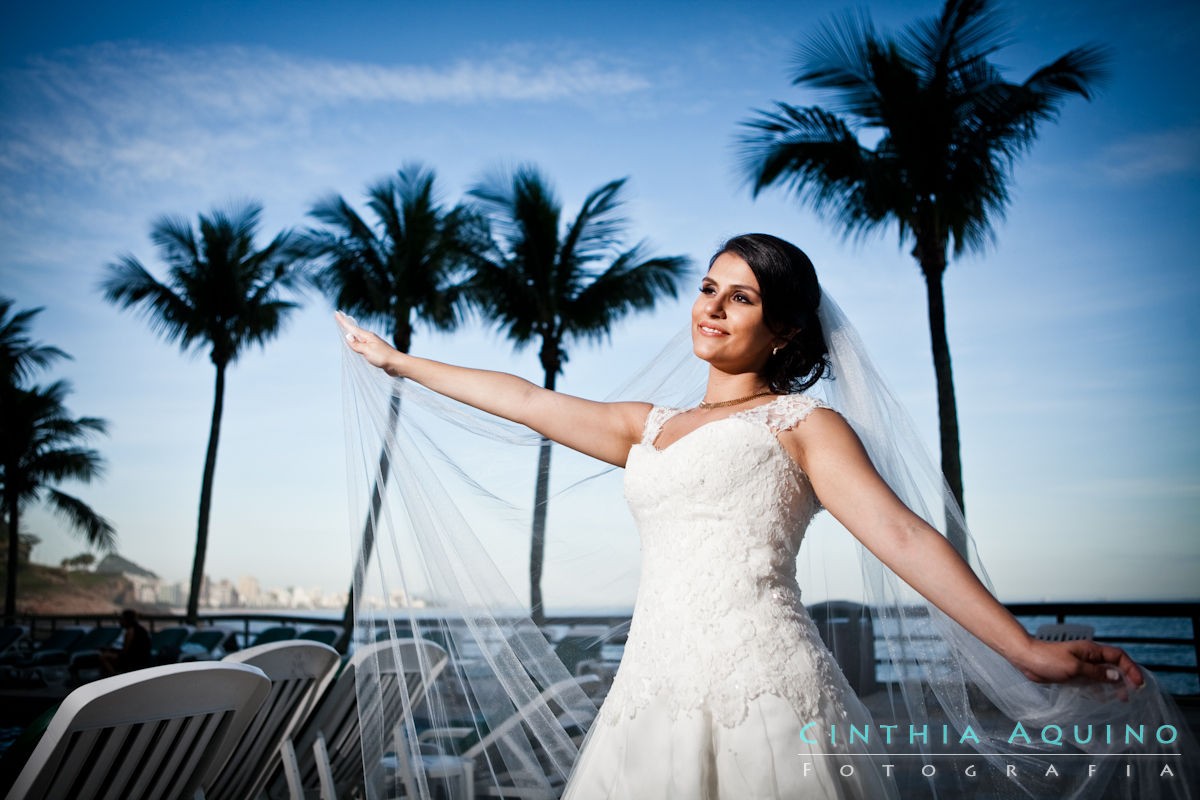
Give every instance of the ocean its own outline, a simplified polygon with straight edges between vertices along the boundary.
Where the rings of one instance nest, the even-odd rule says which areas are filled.
[[[1112,643],[1123,648],[1135,662],[1161,664],[1191,668],[1191,673],[1154,672],[1159,682],[1171,694],[1200,694],[1200,681],[1196,673],[1196,647],[1191,644],[1123,644],[1118,640],[1123,636],[1187,639],[1192,636],[1191,620],[1184,618],[1120,617],[1069,617],[1070,622],[1092,625],[1097,640],[1116,639]],[[244,614],[261,614],[282,617],[320,618],[332,625],[340,624],[341,611],[330,609],[307,610],[231,609],[212,613]],[[626,617],[632,612],[628,607],[552,609],[549,616],[611,618]],[[876,659],[884,661],[877,666],[877,679],[884,681],[895,678],[882,638],[876,637]],[[1053,616],[1021,616],[1017,619],[1032,633],[1040,626],[1057,622]],[[602,654],[606,660],[619,660],[623,649],[621,644],[605,644]],[[250,624],[251,635],[279,623],[255,621]],[[437,616],[438,609],[415,610],[418,618]],[[566,633],[565,627],[558,632]]]

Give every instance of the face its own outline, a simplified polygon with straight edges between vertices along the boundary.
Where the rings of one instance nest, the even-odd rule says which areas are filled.
[[[775,334],[766,326],[758,283],[753,272],[743,259],[730,253],[721,253],[702,280],[699,294],[692,310],[692,336],[695,355],[728,373],[761,372],[772,349],[785,343],[785,339]]]

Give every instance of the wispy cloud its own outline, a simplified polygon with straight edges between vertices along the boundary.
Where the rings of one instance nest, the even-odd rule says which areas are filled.
[[[388,101],[414,103],[524,100],[549,101],[589,95],[624,94],[649,87],[647,79],[624,68],[606,66],[593,59],[571,58],[551,63],[518,54],[512,57],[499,56],[479,61],[458,61],[446,66],[390,65],[300,57],[261,47],[218,46],[180,50],[133,43],[104,43],[33,60],[14,77],[48,93],[59,93],[65,98],[88,101],[90,96],[122,97],[143,102],[187,98],[197,104],[228,113],[266,114],[290,105],[328,106],[361,101]],[[159,89],[161,94],[147,96],[146,89]]]
[[[1200,127],[1191,126],[1134,135],[1111,145],[1101,154],[1100,168],[1110,179],[1120,182],[1140,181],[1200,170]]]
[[[0,169],[17,174],[47,166],[90,172],[103,163],[108,178],[118,178],[122,167],[145,179],[169,179],[213,152],[244,152],[282,135],[293,137],[310,125],[323,125],[330,112],[342,114],[371,109],[393,114],[401,106],[577,102],[635,94],[652,86],[649,80],[625,67],[582,57],[549,58],[516,51],[480,60],[461,60],[445,65],[393,65],[301,57],[265,48],[224,46],[178,50],[136,43],[107,43],[37,58],[0,76]]]

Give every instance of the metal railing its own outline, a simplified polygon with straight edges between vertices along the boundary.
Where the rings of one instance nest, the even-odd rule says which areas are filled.
[[[1195,659],[1191,665],[1170,664],[1139,660],[1141,665],[1155,672],[1195,675],[1200,686],[1200,640],[1196,637],[1200,627],[1200,602],[1044,602],[1005,604],[1009,611],[1019,617],[1050,617],[1060,623],[1079,618],[1172,618],[1190,620],[1191,636],[1172,637],[1141,635],[1097,635],[1097,641],[1121,646],[1134,645],[1163,645],[1191,649]],[[253,639],[253,629],[265,624],[322,627],[340,627],[340,620],[324,616],[248,611],[244,612],[202,614],[198,627],[225,627],[239,632],[242,645]],[[58,628],[75,625],[92,625],[115,622],[114,614],[69,614],[65,615],[20,615],[18,622],[27,626],[35,640],[43,638]],[[575,615],[547,617],[546,626],[620,628],[628,623],[630,617],[617,615],[590,616]],[[184,624],[184,615],[148,613],[140,617],[152,633],[158,628]],[[623,640],[623,634],[613,639],[619,643]],[[876,659],[877,667],[884,663],[884,659]],[[1186,697],[1200,697],[1190,692]]]

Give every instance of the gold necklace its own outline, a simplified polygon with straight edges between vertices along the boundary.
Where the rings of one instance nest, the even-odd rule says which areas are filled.
[[[754,399],[772,394],[771,390],[767,390],[736,399],[711,403],[707,402],[700,402],[696,408],[706,410],[731,406],[747,402]]]

